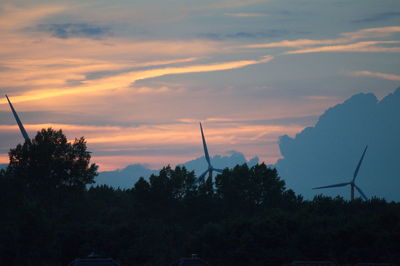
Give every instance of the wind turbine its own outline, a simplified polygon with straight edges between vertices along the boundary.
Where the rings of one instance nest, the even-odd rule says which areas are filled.
[[[208,168],[204,173],[200,175],[200,178],[203,178],[207,173],[208,171],[209,175],[209,178],[212,178],[212,175],[213,171],[221,173],[223,172],[223,170],[214,168],[211,164],[211,163],[207,147],[206,142],[203,131],[202,125],[200,122],[200,127],[201,131],[203,146],[204,150],[205,158],[208,164]]]
[[[366,201],[367,199],[367,197],[366,196],[359,187],[355,184],[355,180],[359,171],[360,167],[366,152],[368,147],[368,145],[367,145],[364,150],[361,157],[359,162],[354,172],[352,181],[348,182],[325,186],[313,188],[314,189],[319,189],[337,187],[341,187],[349,185],[351,186],[351,201],[355,200],[354,199],[354,188],[358,189],[357,190]]]
[[[30,142],[30,139],[21,121],[18,116],[18,115],[13,106],[7,95],[5,95],[9,104],[15,119],[18,125],[22,135],[24,137],[25,141]]]

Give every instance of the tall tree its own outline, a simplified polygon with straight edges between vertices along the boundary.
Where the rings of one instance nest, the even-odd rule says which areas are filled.
[[[90,162],[91,155],[87,149],[86,142],[84,138],[75,139],[73,143],[68,142],[66,137],[61,130],[56,131],[51,128],[40,130],[32,141],[26,141],[23,145],[18,144],[16,148],[10,150],[9,155],[10,162],[6,170],[6,175],[21,181],[27,187],[32,189],[39,188],[41,189],[46,188],[51,189],[64,188],[78,190],[83,190],[87,184],[94,183],[94,178],[97,174],[98,166]]]

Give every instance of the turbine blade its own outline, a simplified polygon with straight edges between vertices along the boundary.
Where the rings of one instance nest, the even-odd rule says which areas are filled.
[[[362,162],[368,147],[368,144],[365,148],[360,160],[355,171],[353,177],[353,182],[352,180],[353,184],[356,178]]]
[[[352,184],[348,182],[346,183],[342,183],[331,185],[319,187],[312,188],[315,189],[320,189],[327,188],[338,187],[342,187],[350,184]]]
[[[202,178],[207,174],[208,170],[208,168],[206,171],[199,176],[199,178]]]
[[[9,104],[15,119],[18,125],[22,135],[24,137],[25,141],[30,141],[30,139],[21,121],[18,116],[18,115],[13,106],[7,95],[5,95]]]
[[[356,184],[355,186],[357,190],[361,195],[364,199],[364,200],[368,200],[368,199],[364,193],[362,191]]]
[[[207,170],[209,171],[209,178],[212,179],[212,175],[213,171],[212,169]]]
[[[207,160],[209,166],[211,166],[210,159],[208,152],[208,151],[204,135],[202,125],[200,122],[200,126],[202,138],[203,146],[206,160]]]
[[[213,168],[213,171],[215,171],[219,173],[222,173],[224,171],[221,169],[217,169]]]

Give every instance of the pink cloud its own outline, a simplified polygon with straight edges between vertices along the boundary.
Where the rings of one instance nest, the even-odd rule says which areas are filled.
[[[377,72],[373,72],[367,71],[363,70],[365,71],[352,71],[347,73],[348,75],[353,76],[360,77],[358,76],[363,76],[379,78],[383,79],[396,81],[400,81],[400,75],[389,74]]]

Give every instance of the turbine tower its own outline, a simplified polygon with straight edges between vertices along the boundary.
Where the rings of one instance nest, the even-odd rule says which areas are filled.
[[[205,158],[208,164],[208,169],[202,174],[201,174],[199,178],[203,178],[207,173],[208,171],[209,175],[209,178],[212,178],[212,175],[213,171],[221,173],[223,172],[223,170],[214,168],[211,164],[211,163],[208,151],[206,142],[203,131],[202,125],[200,122],[200,127],[202,138],[203,146],[204,150]]]
[[[9,104],[15,119],[18,125],[22,135],[24,137],[25,141],[30,142],[30,139],[21,121],[18,116],[18,115],[13,106],[7,95],[5,95]]]
[[[355,184],[355,180],[357,176],[362,162],[368,147],[368,145],[367,145],[364,150],[361,157],[359,162],[357,166],[353,175],[353,179],[349,182],[336,184],[332,185],[325,186],[313,188],[314,189],[319,189],[337,187],[341,187],[345,186],[350,185],[351,199],[352,202],[354,199],[354,188],[356,189],[365,200],[367,200],[367,198],[366,196],[360,188]]]

